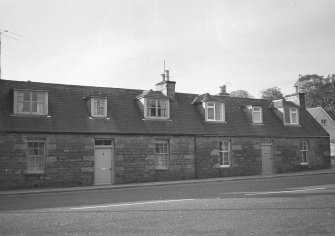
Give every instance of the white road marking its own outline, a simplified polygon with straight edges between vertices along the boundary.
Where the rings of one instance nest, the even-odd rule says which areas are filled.
[[[116,204],[104,205],[92,206],[82,207],[74,208],[70,208],[70,210],[82,210],[89,209],[104,208],[113,207],[128,206],[141,205],[150,204],[167,203],[175,202],[186,201],[191,201],[195,199],[179,199],[177,200],[164,200],[158,201],[140,202],[128,203]]]
[[[244,194],[247,196],[262,195],[275,194],[288,193],[303,192],[319,190],[323,190],[327,188],[314,188],[312,189],[305,189],[289,190],[281,191],[265,192],[260,192],[250,193]]]

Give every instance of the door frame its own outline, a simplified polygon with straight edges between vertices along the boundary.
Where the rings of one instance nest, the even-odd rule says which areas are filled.
[[[261,148],[261,152],[262,168],[262,175],[264,175],[263,172],[263,160],[262,147],[265,146],[270,146],[271,148],[271,174],[269,175],[275,175],[275,164],[274,147],[273,142],[264,142],[260,144]]]
[[[95,150],[98,149],[110,149],[111,151],[110,161],[111,167],[111,183],[112,185],[115,184],[115,140],[112,138],[94,138],[94,162],[93,169],[94,167],[93,178],[93,184],[96,185],[100,185],[95,183],[95,174],[96,176],[95,169],[96,157]],[[106,140],[111,141],[111,144],[109,145],[96,145],[96,142],[97,140],[102,141],[102,140]]]

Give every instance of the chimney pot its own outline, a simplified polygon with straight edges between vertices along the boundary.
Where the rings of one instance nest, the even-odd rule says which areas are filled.
[[[226,92],[226,85],[222,85],[224,86],[220,86],[220,94],[225,94]]]
[[[165,70],[165,76],[167,81],[169,81],[169,70]]]
[[[162,81],[165,82],[165,74],[161,74],[162,78]]]

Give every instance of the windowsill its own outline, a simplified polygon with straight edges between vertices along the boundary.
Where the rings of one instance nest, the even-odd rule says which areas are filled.
[[[49,117],[47,118],[52,117],[47,114],[38,114],[22,113],[14,113],[16,114],[11,114],[11,116],[18,117]]]
[[[265,124],[263,123],[251,123],[254,125],[260,125],[260,126]]]
[[[37,172],[39,173],[35,172],[36,173],[23,173],[28,176],[28,175],[31,176],[43,175],[46,173],[44,172]]]
[[[105,116],[91,116],[87,118],[92,119],[108,119],[106,120],[111,119],[109,117]]]
[[[206,120],[206,122],[213,123],[228,123],[226,121],[222,121],[210,120]]]
[[[172,121],[172,119],[168,118],[160,118],[148,117],[141,120],[148,121]]]
[[[220,165],[220,168],[230,168],[232,166],[228,165]]]
[[[302,125],[298,124],[284,123],[285,126],[296,127],[302,127],[300,126]]]
[[[300,163],[301,166],[307,166],[309,164],[307,163]]]
[[[168,171],[169,170],[168,167],[157,167],[156,166],[155,171]]]

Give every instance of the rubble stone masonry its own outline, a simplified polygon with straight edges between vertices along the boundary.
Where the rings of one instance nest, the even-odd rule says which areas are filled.
[[[0,189],[28,188],[41,187],[54,187],[94,185],[94,140],[98,138],[113,139],[114,173],[114,184],[161,181],[235,176],[262,175],[261,143],[272,143],[275,173],[293,172],[313,169],[330,168],[330,161],[329,138],[269,138],[249,137],[191,136],[184,135],[180,136],[156,135],[105,135],[83,134],[43,134],[1,133],[0,138]],[[27,139],[44,139],[46,144],[45,167],[45,174],[26,174],[26,167]],[[168,140],[169,146],[169,154],[168,169],[158,169],[156,156],[155,141],[160,139]],[[220,167],[220,153],[218,144],[220,140],[230,140],[230,167]],[[299,146],[301,139],[309,142],[308,159],[308,165],[301,165]]]

